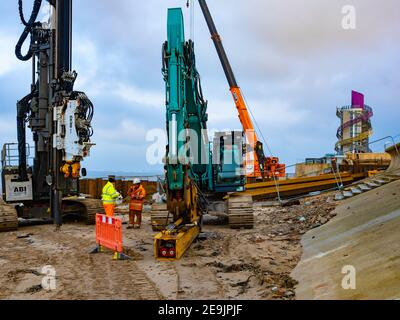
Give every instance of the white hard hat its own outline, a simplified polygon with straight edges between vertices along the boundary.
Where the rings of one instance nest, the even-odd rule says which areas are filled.
[[[136,177],[133,181],[133,184],[140,184],[141,182],[141,180],[137,178]]]

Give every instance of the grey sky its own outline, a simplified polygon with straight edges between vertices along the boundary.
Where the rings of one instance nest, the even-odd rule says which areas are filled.
[[[397,122],[400,116],[398,102],[400,97],[398,72],[400,65],[400,2],[395,0],[245,0],[209,0],[209,5],[237,77],[266,140],[273,152],[289,165],[308,157],[320,156],[333,151],[338,120],[335,115],[337,106],[350,104],[351,89],[363,92],[366,96],[366,103],[374,108],[373,124],[376,138],[400,133]],[[168,7],[183,6],[189,35],[189,11],[185,6],[186,1],[149,0],[145,1],[119,0],[74,0],[74,68],[80,73],[76,89],[86,91],[96,106],[94,139],[97,145],[86,165],[94,170],[155,171],[157,167],[148,166],[145,156],[147,145],[144,141],[147,130],[164,127],[164,85],[161,74],[161,45],[166,37],[166,15]],[[17,0],[2,0],[0,6],[0,143],[15,140],[15,102],[29,91],[30,65],[18,61],[14,56],[14,46],[22,30],[17,13]],[[227,84],[199,7],[196,2],[194,30],[198,69],[202,77],[204,93],[209,102],[210,128],[223,129],[239,129],[240,125]],[[355,6],[357,14],[357,29],[348,31],[341,29],[342,7],[349,4]],[[25,1],[25,13],[29,13],[32,1]]]

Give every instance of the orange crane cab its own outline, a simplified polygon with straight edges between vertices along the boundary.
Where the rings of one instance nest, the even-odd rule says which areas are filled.
[[[273,157],[266,157],[263,149],[263,145],[258,138],[247,106],[244,97],[240,88],[238,85],[230,63],[217,30],[206,2],[205,0],[198,0],[211,34],[211,37],[213,41],[223,68],[230,87],[231,92],[238,112],[240,121],[247,138],[247,142],[250,150],[246,154],[246,170],[247,178],[251,180],[261,180],[278,178],[282,178],[286,177],[286,166],[279,163],[279,158]]]

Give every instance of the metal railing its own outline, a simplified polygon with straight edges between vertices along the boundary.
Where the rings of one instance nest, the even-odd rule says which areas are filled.
[[[1,160],[2,168],[9,167],[18,167],[19,163],[19,155],[18,144],[16,143],[7,143],[9,144],[4,144],[3,147],[1,154]],[[29,163],[29,161],[33,159],[31,156],[31,150],[33,150],[33,148],[28,144],[26,144],[27,163]]]
[[[395,138],[398,137],[400,138],[400,134],[399,136],[387,136],[377,140],[370,142],[369,145],[375,144],[382,141],[389,139],[391,140],[384,143],[384,149],[386,150],[391,147],[394,147],[396,151],[396,152],[400,157],[400,151],[397,145],[399,144],[397,143]]]

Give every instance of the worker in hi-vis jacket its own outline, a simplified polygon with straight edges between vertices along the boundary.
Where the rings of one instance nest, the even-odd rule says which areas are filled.
[[[115,177],[110,176],[107,183],[103,188],[102,192],[102,196],[103,206],[105,210],[106,215],[109,217],[113,217],[114,215],[115,210],[116,200],[121,196],[119,192],[116,191],[115,186]]]
[[[128,229],[136,228],[140,229],[142,221],[142,215],[144,200],[146,196],[146,192],[139,179],[134,179],[133,186],[129,189],[128,194],[130,198],[129,211],[129,222]]]

